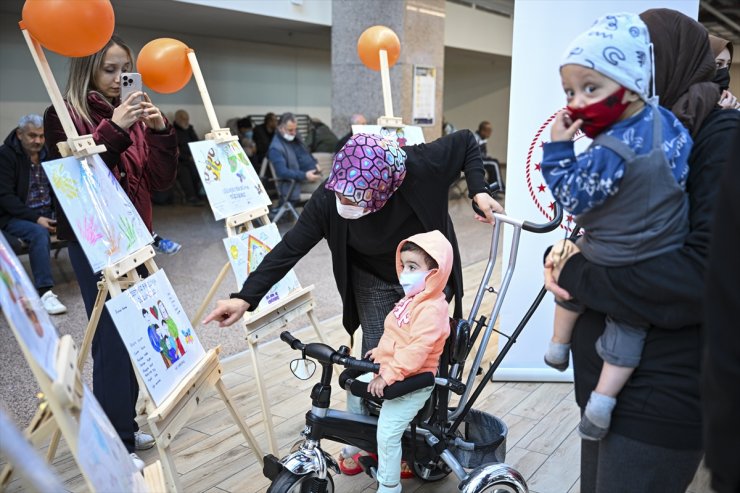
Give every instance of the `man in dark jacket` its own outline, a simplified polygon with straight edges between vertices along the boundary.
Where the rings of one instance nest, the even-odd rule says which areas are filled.
[[[50,235],[57,230],[52,205],[50,183],[41,166],[41,162],[45,159],[43,120],[41,116],[32,114],[21,118],[17,127],[8,135],[0,149],[0,227],[6,233],[21,240],[28,245],[30,262],[35,285],[39,293],[44,308],[51,314],[58,314],[66,312],[66,308],[51,290],[54,284],[51,270],[50,253]]]
[[[268,152],[268,158],[273,165],[276,176],[279,180],[294,180],[301,185],[293,187],[290,197],[287,196],[291,188],[291,182],[283,181],[279,184],[280,201],[288,200],[292,202],[298,200],[301,192],[312,193],[317,187],[321,179],[321,175],[316,160],[310,153],[297,134],[297,123],[295,117],[292,113],[284,113],[280,118],[278,125],[278,130],[270,145]]]
[[[193,127],[189,121],[189,114],[184,110],[181,109],[175,112],[174,125],[179,149],[177,179],[182,189],[188,204],[195,205],[203,205],[204,203],[199,194],[201,183],[196,165],[189,148],[189,143],[198,141],[199,139]]]
[[[259,167],[266,156],[277,127],[278,121],[277,117],[274,113],[270,112],[265,115],[264,122],[254,128],[254,132],[253,134],[256,147],[256,152],[254,162],[255,166]]]

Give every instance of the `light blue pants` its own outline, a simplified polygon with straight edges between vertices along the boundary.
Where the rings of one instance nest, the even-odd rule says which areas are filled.
[[[377,479],[379,483],[378,493],[395,493],[401,491],[400,486],[401,462],[402,455],[401,438],[408,425],[422,407],[432,393],[433,385],[390,400],[383,401],[379,417],[377,429],[378,459],[378,468]],[[352,413],[368,415],[368,413],[360,397],[349,394],[347,400],[347,410]],[[361,381],[370,382],[376,375],[372,373],[366,373],[357,378]]]

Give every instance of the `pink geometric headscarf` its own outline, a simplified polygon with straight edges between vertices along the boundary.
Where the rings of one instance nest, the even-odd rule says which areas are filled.
[[[343,195],[354,202],[359,206],[374,212],[382,208],[391,196],[400,186],[406,174],[406,168],[405,164],[406,154],[395,142],[386,140],[379,135],[367,134],[354,134],[334,158],[332,170],[324,188]]]

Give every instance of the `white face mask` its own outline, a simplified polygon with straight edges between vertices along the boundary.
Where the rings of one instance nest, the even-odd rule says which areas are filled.
[[[403,271],[399,276],[399,281],[403,289],[406,296],[413,296],[423,291],[426,283],[426,277],[429,273],[429,271],[416,270],[411,272]]]
[[[369,213],[371,211],[365,211],[363,207],[351,205],[346,205],[341,203],[340,199],[335,194],[336,200],[336,205],[338,214],[342,217],[349,220],[359,219]]]
[[[282,136],[287,142],[291,142],[295,139],[295,135],[289,134],[282,134]]]

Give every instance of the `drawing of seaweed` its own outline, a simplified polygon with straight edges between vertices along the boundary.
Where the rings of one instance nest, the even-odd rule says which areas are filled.
[[[81,234],[83,239],[90,245],[94,245],[104,236],[99,232],[95,217],[91,214],[87,214],[82,218],[77,220],[78,230]]]
[[[127,241],[127,245],[126,250],[130,249],[134,244],[136,240],[136,233],[134,223],[126,217],[122,216],[123,217],[119,217],[119,226],[124,236]]]
[[[60,193],[70,199],[75,199],[80,195],[74,179],[70,175],[68,171],[64,169],[63,163],[62,165],[61,163],[54,168],[52,175],[51,180],[57,193]]]
[[[105,253],[110,257],[119,252],[120,250],[119,236],[113,231],[109,231],[105,237],[104,242],[107,247]]]

